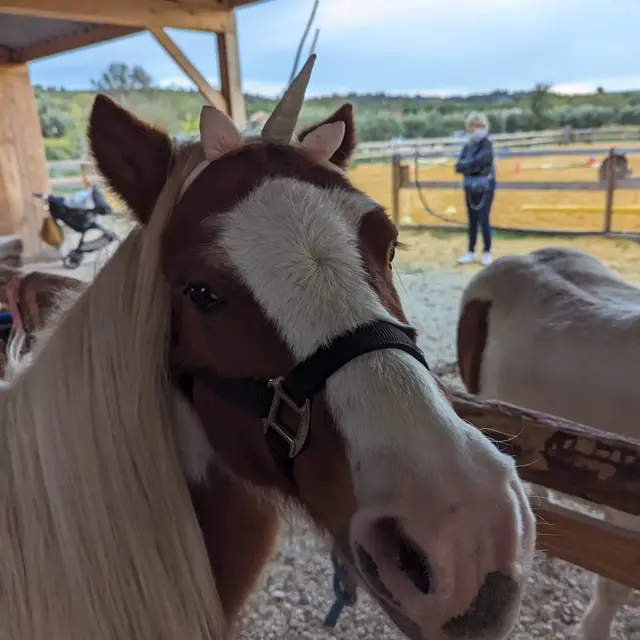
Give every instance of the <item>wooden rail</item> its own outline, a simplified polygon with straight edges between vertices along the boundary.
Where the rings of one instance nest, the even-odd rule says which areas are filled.
[[[413,155],[418,151],[422,157],[438,157],[455,154],[464,142],[464,138],[451,137],[433,138],[399,139],[388,141],[362,143],[358,145],[357,158],[363,160],[368,159],[387,158],[394,154]],[[540,145],[554,146],[563,144],[565,133],[562,129],[535,132],[492,134],[495,150],[512,156],[525,150],[539,153],[527,153],[524,155],[546,155],[543,150],[531,149]],[[583,143],[608,142],[640,139],[640,126],[620,126],[618,127],[605,127],[597,129],[574,129],[571,134],[571,143],[562,150],[564,155],[572,155],[572,147],[577,154],[583,152],[574,149],[576,144]],[[588,149],[593,153],[606,153],[609,149]]]
[[[496,190],[525,190],[529,191],[538,190],[580,191],[608,191],[608,182],[603,183],[592,181],[498,181]],[[461,180],[447,180],[417,181],[407,180],[402,184],[402,188],[445,189],[455,190],[461,188]],[[634,179],[616,181],[615,189],[635,190],[640,189],[640,177]]]
[[[596,508],[606,506],[636,516],[640,516],[640,442],[607,433],[563,419],[502,402],[481,400],[467,393],[448,391],[457,414],[478,428],[503,451],[515,459],[520,477],[524,480],[591,503]],[[640,589],[640,518],[637,530],[629,530],[563,506],[532,499],[532,505],[538,517],[538,547],[548,553],[635,589]]]
[[[512,232],[561,235],[605,235],[640,236],[640,233],[623,231],[617,232],[612,231],[612,222],[616,190],[640,190],[640,177],[622,179],[617,177],[614,158],[622,153],[640,153],[640,148],[618,149],[609,147],[605,161],[607,163],[606,180],[580,181],[565,181],[551,180],[543,181],[519,180],[499,181],[496,186],[496,190],[551,191],[591,191],[604,192],[605,196],[602,209],[603,218],[601,230],[556,229],[492,225],[494,229]],[[441,224],[401,224],[401,202],[400,193],[402,189],[413,189],[422,194],[423,190],[440,189],[458,190],[462,188],[462,178],[455,180],[414,180],[410,178],[410,165],[402,154],[394,154],[392,158],[391,166],[392,176],[392,217],[398,227],[406,229],[427,229],[466,228],[466,223],[452,221]],[[511,156],[526,155],[541,155],[550,156],[576,154],[577,150],[559,149],[540,150],[507,154]],[[417,174],[419,171],[419,157],[425,157],[421,154],[412,160]],[[592,154],[594,150],[586,148],[582,151]]]
[[[532,146],[545,145],[561,145],[563,141],[564,129],[544,131],[496,134],[492,136],[497,157],[530,157],[552,155],[602,154],[609,152],[609,147],[592,148],[569,145],[561,149],[531,149]],[[414,156],[419,151],[420,157],[431,158],[455,155],[465,140],[450,136],[438,138],[421,138],[393,141],[365,142],[358,145],[355,159],[364,160],[380,158],[389,158],[395,154]],[[572,131],[573,143],[618,140],[616,139],[636,140],[640,139],[640,127],[632,126],[621,126],[596,129],[576,129]],[[92,164],[87,158],[47,162],[49,171],[72,171],[78,175],[83,167],[92,182],[101,180],[92,168]],[[79,175],[50,178],[51,186],[59,188],[74,188],[82,186],[83,182]],[[618,148],[621,153],[640,153],[640,147]]]

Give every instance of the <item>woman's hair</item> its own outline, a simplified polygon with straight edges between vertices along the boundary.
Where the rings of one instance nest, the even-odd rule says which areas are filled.
[[[470,125],[474,124],[477,126],[482,127],[488,130],[489,126],[488,120],[484,114],[476,111],[473,111],[468,114],[465,123],[467,129]]]

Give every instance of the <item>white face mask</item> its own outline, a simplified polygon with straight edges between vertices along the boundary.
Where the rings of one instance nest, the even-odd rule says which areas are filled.
[[[478,127],[480,128],[476,128],[469,136],[469,139],[473,141],[477,141],[487,137],[488,133],[487,129],[482,127]]]

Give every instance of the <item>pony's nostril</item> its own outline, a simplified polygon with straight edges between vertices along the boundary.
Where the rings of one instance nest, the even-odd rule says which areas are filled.
[[[452,619],[443,626],[443,630],[454,638],[464,638],[478,636],[484,633],[494,631],[502,625],[506,616],[510,614],[517,599],[519,588],[518,583],[512,578],[498,571],[487,574],[484,582],[480,588],[476,597],[467,611],[463,614]]]
[[[395,557],[398,569],[412,582],[415,587],[425,595],[429,594],[431,586],[431,580],[428,559],[422,551],[406,534],[397,518],[388,517],[378,520],[375,525],[380,539],[384,545]]]
[[[380,596],[397,605],[399,604],[394,598],[392,594],[382,581],[379,574],[378,566],[373,558],[362,545],[356,543],[355,548],[357,557],[362,573],[374,590]]]

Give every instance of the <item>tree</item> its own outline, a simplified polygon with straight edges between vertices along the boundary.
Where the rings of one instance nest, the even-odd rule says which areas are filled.
[[[37,99],[37,104],[38,112],[42,134],[45,139],[60,139],[64,137],[66,132],[68,123],[65,117],[51,106],[47,100],[39,96]]]
[[[134,89],[147,90],[151,88],[153,84],[152,78],[150,74],[142,67],[138,65],[135,65],[132,70],[130,74],[130,80],[132,85]]]
[[[106,70],[101,75],[99,79],[91,81],[92,87],[97,91],[108,93],[112,93],[116,92],[123,93],[140,90],[149,90],[153,85],[153,81],[151,76],[143,67],[136,65],[131,68],[125,63],[117,62],[109,64]]]
[[[530,110],[533,117],[533,127],[538,130],[545,129],[548,125],[550,120],[548,114],[551,104],[551,92],[550,94],[551,85],[546,83],[536,83],[533,91],[530,97]]]

